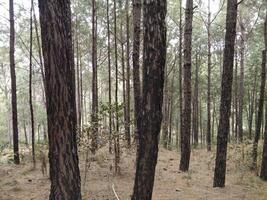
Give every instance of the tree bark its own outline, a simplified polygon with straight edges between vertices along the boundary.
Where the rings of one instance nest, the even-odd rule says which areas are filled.
[[[94,0],[92,0],[92,69],[93,73],[92,84],[92,147],[91,149],[93,154],[94,154],[98,147],[97,139],[98,129],[98,90],[97,71],[97,26],[96,7],[96,1]]]
[[[81,199],[80,176],[78,161],[76,138],[77,119],[75,97],[75,82],[74,59],[72,42],[71,15],[70,0],[59,1],[51,0],[39,0],[40,21],[41,25],[42,46],[44,58],[45,74],[47,111],[49,146],[49,153],[50,175],[51,185],[50,198],[51,200],[60,199],[74,199],[79,200]]]
[[[144,30],[143,65],[143,83],[142,113],[141,132],[139,136],[139,144],[140,144],[137,158],[134,190],[132,198],[134,200],[148,200],[152,199],[152,195],[154,182],[155,169],[157,161],[159,136],[162,118],[162,109],[165,65],[166,59],[166,25],[165,20],[167,9],[167,4],[166,0],[145,0],[143,8]]]
[[[195,71],[195,77],[194,94],[193,111],[193,132],[194,142],[194,146],[197,147],[198,145],[198,127],[198,96],[199,91],[198,90],[199,74],[198,76],[199,71],[198,60],[198,54],[196,54],[196,58]]]
[[[260,176],[262,180],[267,181],[267,122],[266,124],[267,118],[267,111],[265,111],[265,125],[264,140],[263,149],[262,160],[261,171]],[[263,51],[263,61],[262,66],[266,71],[267,47],[267,12],[266,14],[264,28],[264,33],[265,47],[265,51]],[[265,56],[265,60],[264,58]]]
[[[31,0],[30,20],[30,52],[29,75],[29,100],[31,124],[32,142],[32,156],[34,167],[34,169],[36,164],[35,159],[35,133],[34,116],[33,106],[32,91],[32,75],[33,71],[32,66],[32,45],[33,33],[32,22],[33,4],[33,0]]]
[[[16,79],[15,62],[15,58],[14,54],[15,48],[15,36],[14,17],[14,5],[13,0],[9,0],[9,7],[10,27],[10,65],[11,85],[11,91],[12,95],[11,99],[12,109],[12,116],[13,136],[13,145],[14,157],[14,161],[15,165],[20,163],[19,152],[19,137],[18,128],[17,109],[17,103],[16,84]]]
[[[109,104],[109,153],[112,153],[112,107],[111,102],[112,104],[111,89],[112,85],[111,84],[111,52],[110,35],[110,21],[109,17],[110,13],[109,8],[109,0],[107,0],[107,24],[108,48],[108,74],[109,90],[108,94]]]
[[[192,62],[191,64],[192,32],[193,9],[193,0],[187,0],[185,14],[185,19],[184,42],[184,55],[183,78],[184,76],[183,85],[183,92],[184,96],[183,109],[182,119],[181,146],[181,152],[180,167],[179,167],[181,171],[188,171],[189,167],[190,155],[190,145],[191,123],[191,68]]]
[[[220,117],[217,138],[217,148],[216,157],[213,187],[225,187],[226,160],[227,150],[227,146],[229,131],[229,122],[231,107],[231,97],[232,91],[233,71],[234,52],[235,44],[236,26],[237,16],[237,0],[227,0],[227,6],[226,25],[225,44],[224,51],[223,66],[223,70],[221,86],[221,96],[220,113]]]
[[[119,130],[119,114],[118,95],[118,58],[117,39],[117,10],[116,12],[117,7],[116,0],[114,0],[114,6],[113,10],[114,14],[114,39],[115,57],[115,102],[116,112],[115,110],[116,118],[116,128],[114,140],[115,161],[115,171],[116,173],[120,173],[120,169],[119,165],[120,159],[120,149]]]
[[[141,0],[133,0],[133,53],[132,57],[133,63],[133,78],[134,98],[134,104],[135,124],[135,135],[137,146],[137,155],[138,153],[138,149],[139,145],[138,143],[141,130],[141,121],[142,123],[141,114],[141,101],[142,99],[140,77],[140,35],[141,31],[140,27],[141,21]]]

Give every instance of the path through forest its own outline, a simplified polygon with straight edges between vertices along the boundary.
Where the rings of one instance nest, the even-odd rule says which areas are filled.
[[[228,160],[226,182],[226,187],[221,189],[212,187],[214,163],[215,154],[214,150],[208,154],[205,149],[192,150],[190,169],[188,173],[182,173],[178,171],[179,155],[176,151],[170,151],[160,148],[153,197],[154,200],[176,200],[180,199],[199,200],[239,200],[244,199],[251,200],[262,200],[267,199],[267,183],[262,181],[247,169],[245,162],[241,162],[241,148],[237,146],[230,146]],[[113,176],[113,170],[111,166],[113,157],[109,159],[108,151],[102,149],[91,163],[88,171],[86,184],[84,184],[84,156],[80,154],[80,166],[82,182],[82,191],[83,199],[98,200],[111,200],[116,199],[112,188],[114,188],[120,199],[125,200],[129,199],[132,192],[134,175],[135,151],[125,150],[122,157],[121,175],[117,176]],[[30,199],[37,200],[48,199],[49,193],[49,181],[47,177],[43,177],[41,172],[40,165],[37,165],[37,169],[33,171],[29,162],[25,162],[17,166],[13,164],[0,164],[0,200],[21,200]]]

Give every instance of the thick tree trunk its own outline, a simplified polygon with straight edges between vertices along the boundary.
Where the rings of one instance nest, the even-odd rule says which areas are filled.
[[[141,116],[141,100],[142,98],[141,93],[140,72],[140,35],[141,31],[140,27],[141,21],[141,0],[133,0],[133,53],[132,57],[133,61],[133,78],[134,98],[134,104],[135,124],[135,135],[137,146],[137,155],[138,153],[138,149],[139,145],[138,143],[141,130],[141,121],[142,123]]]
[[[139,144],[140,144],[137,158],[135,179],[134,190],[132,199],[137,200],[148,200],[152,199],[152,195],[154,182],[155,169],[157,161],[158,151],[158,138],[160,131],[162,116],[163,86],[164,88],[164,72],[166,57],[166,25],[165,20],[167,9],[167,4],[166,0],[145,0],[143,10],[144,27],[143,72],[143,83],[142,114],[142,120],[141,133],[139,139]]]
[[[180,167],[179,167],[181,171],[188,171],[189,167],[190,155],[190,145],[191,123],[191,63],[191,55],[192,31],[193,9],[193,0],[187,0],[185,14],[185,19],[184,42],[184,57],[183,78],[184,76],[183,85],[183,92],[184,96],[183,107],[182,121],[181,144],[181,152]]]
[[[14,18],[14,5],[13,0],[9,0],[9,6],[10,26],[10,66],[11,86],[11,91],[12,95],[11,99],[12,109],[12,118],[13,138],[13,145],[14,157],[14,161],[15,165],[20,163],[19,154],[19,139],[18,128],[17,109],[17,102],[16,85],[16,81],[15,62],[14,54],[15,48],[15,37]]]
[[[266,80],[266,50],[262,51],[262,62],[261,81],[260,94],[258,106],[258,112],[256,122],[255,131],[255,135],[253,144],[252,159],[253,157],[252,169],[255,170],[257,169],[257,156],[258,146],[258,142],[260,138],[261,126],[262,126],[263,112],[265,90]]]
[[[44,57],[46,92],[48,126],[49,146],[49,155],[50,171],[51,189],[50,198],[51,200],[62,199],[73,199],[77,200],[81,199],[80,176],[78,161],[76,138],[77,119],[75,97],[75,82],[74,59],[72,43],[71,18],[70,0],[59,1],[51,0],[39,0],[40,17],[43,53]]]
[[[220,117],[218,130],[217,141],[217,147],[215,167],[214,176],[214,180],[213,187],[225,187],[226,160],[227,150],[227,146],[229,131],[229,122],[231,107],[231,97],[232,91],[233,71],[234,52],[235,44],[236,26],[237,16],[237,0],[227,0],[227,6],[226,27],[225,42],[223,64],[223,70],[221,86],[221,96],[220,113]]]

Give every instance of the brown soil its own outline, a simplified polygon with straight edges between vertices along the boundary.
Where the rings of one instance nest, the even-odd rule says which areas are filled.
[[[191,156],[190,169],[188,173],[182,173],[178,171],[179,155],[176,151],[171,151],[160,149],[156,173],[153,197],[154,200],[222,200],[267,200],[267,183],[260,180],[259,178],[249,171],[244,162],[239,159],[241,154],[233,147],[229,149],[228,163],[226,182],[226,187],[221,189],[212,187],[215,152],[208,153],[203,149],[193,150]],[[82,184],[82,191],[83,199],[98,200],[111,200],[116,199],[113,188],[121,200],[125,200],[130,199],[130,195],[132,191],[134,179],[134,174],[135,152],[127,150],[125,150],[122,156],[121,169],[121,175],[114,175],[112,166],[113,158],[109,156],[106,150],[101,150],[90,164],[87,174],[86,185],[84,180],[85,168],[84,155],[80,155],[80,165]],[[30,162],[25,159],[24,163],[18,166],[11,164],[0,164],[0,200],[37,200],[48,199],[50,183],[47,176],[43,176],[39,164],[34,171]]]

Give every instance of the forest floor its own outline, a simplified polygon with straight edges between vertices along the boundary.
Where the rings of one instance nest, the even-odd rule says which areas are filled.
[[[153,200],[223,200],[267,200],[267,183],[260,180],[254,173],[250,172],[247,166],[246,153],[241,146],[231,145],[228,150],[227,170],[226,181],[226,187],[221,189],[212,187],[215,155],[215,148],[212,152],[208,152],[204,149],[194,149],[191,154],[190,169],[188,173],[183,173],[178,170],[180,154],[175,151],[171,151],[160,148],[154,187]],[[111,200],[116,199],[114,189],[121,200],[125,200],[130,199],[133,187],[135,168],[135,154],[134,150],[124,150],[121,161],[121,175],[114,175],[112,166],[113,157],[110,157],[106,149],[102,149],[97,154],[94,160],[90,162],[90,166],[88,169],[86,183],[84,179],[85,171],[85,156],[80,154],[80,166],[82,185],[82,193],[83,199],[96,200]],[[40,160],[37,164],[37,168],[33,171],[32,163],[27,160],[25,155],[23,163],[17,166],[13,164],[0,164],[0,200],[39,200],[48,199],[50,186],[50,182],[47,176],[43,176],[41,169]]]

